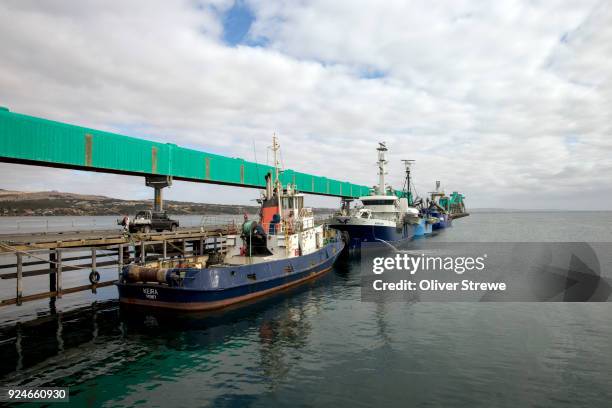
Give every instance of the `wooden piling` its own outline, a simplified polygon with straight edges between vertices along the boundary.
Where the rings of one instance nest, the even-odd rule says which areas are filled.
[[[96,248],[92,246],[91,251],[91,274],[95,273],[97,268],[96,255]],[[96,294],[97,292],[96,285],[97,284],[92,281],[91,276],[93,275],[90,275],[90,282],[92,285],[92,293]]]
[[[123,255],[123,265],[129,264],[131,262],[130,255],[130,245],[128,244],[126,244],[124,248]]]
[[[96,264],[96,248],[91,248],[91,264],[92,272],[96,270],[97,265]]]
[[[17,278],[16,289],[16,303],[19,307],[22,303],[21,299],[22,299],[23,284],[22,280],[23,276],[22,259],[22,254],[19,252],[16,253],[17,260],[16,265],[17,263],[17,275],[16,280]]]
[[[57,253],[54,251],[50,251],[49,254],[49,263],[50,267],[49,278],[49,292],[56,292],[57,290]]]
[[[60,298],[62,297],[62,251],[59,247],[56,250],[56,259],[57,264],[56,273],[56,287],[57,297]]]
[[[140,247],[140,262],[143,266],[146,262],[146,256],[145,243],[146,242],[142,241]]]
[[[122,269],[123,269],[124,253],[124,249],[123,244],[120,244],[118,247],[118,278],[121,279]]]

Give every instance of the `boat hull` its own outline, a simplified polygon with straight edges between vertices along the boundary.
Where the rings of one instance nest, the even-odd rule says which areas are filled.
[[[218,268],[210,270],[204,269],[191,271],[194,278],[188,287],[175,287],[151,283],[117,283],[120,301],[125,304],[130,304],[160,308],[183,310],[210,310],[219,309],[267,295],[305,282],[322,275],[331,269],[344,247],[344,243],[340,240],[328,244],[319,250],[307,255],[241,266],[234,268]],[[227,285],[223,287],[224,279],[221,279],[221,287],[212,289],[209,277],[222,273],[229,274],[233,272],[239,277],[243,275],[248,276],[261,276],[262,280],[254,280],[233,286]]]
[[[438,222],[433,224],[432,229],[434,230],[438,230],[451,227],[452,225],[452,218],[447,214],[439,214],[439,213],[435,215],[439,220]]]
[[[330,224],[329,227],[343,232],[348,234],[348,249],[359,249],[362,243],[380,243],[382,247],[385,245],[381,240],[396,246],[400,246],[412,240],[415,234],[416,225],[406,224],[400,229],[394,226],[368,225],[358,225],[347,223],[345,224],[340,223],[336,224]]]
[[[432,233],[433,228],[433,224],[429,223],[426,219],[422,218],[420,218],[418,223],[415,227],[414,237],[421,237]]]

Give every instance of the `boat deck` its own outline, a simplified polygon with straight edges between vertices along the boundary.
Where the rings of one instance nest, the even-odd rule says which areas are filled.
[[[254,255],[250,257],[248,256],[242,256],[236,255],[238,256],[232,256],[226,259],[223,264],[225,266],[240,266],[250,264],[255,264],[267,262],[275,260],[281,258],[277,258],[273,255]]]

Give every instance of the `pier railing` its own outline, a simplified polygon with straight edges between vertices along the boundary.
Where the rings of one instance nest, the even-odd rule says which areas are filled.
[[[222,247],[226,235],[237,233],[235,224],[216,224],[198,229],[172,232],[141,234],[105,235],[104,236],[84,235],[28,236],[19,241],[0,239],[0,282],[8,282],[14,279],[15,297],[0,299],[0,306],[15,304],[20,305],[24,302],[48,298],[55,300],[66,294],[88,290],[95,292],[100,288],[113,285],[125,264],[160,261],[188,261]],[[34,293],[26,293],[26,283],[30,283],[31,287],[40,289],[41,285],[40,277],[48,275],[48,290]],[[67,287],[64,282],[79,283],[90,283]],[[3,296],[6,291],[3,287]]]

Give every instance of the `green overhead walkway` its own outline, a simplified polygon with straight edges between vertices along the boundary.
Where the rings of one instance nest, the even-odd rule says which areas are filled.
[[[265,187],[264,175],[273,167],[243,160],[181,147],[170,143],[160,143],[53,121],[11,112],[5,108],[0,108],[0,161],[5,162],[130,175],[151,176],[169,176],[178,180],[257,188]],[[288,169],[283,171],[281,178],[282,183],[295,183],[300,192],[349,198],[369,195],[370,187],[304,173]]]

